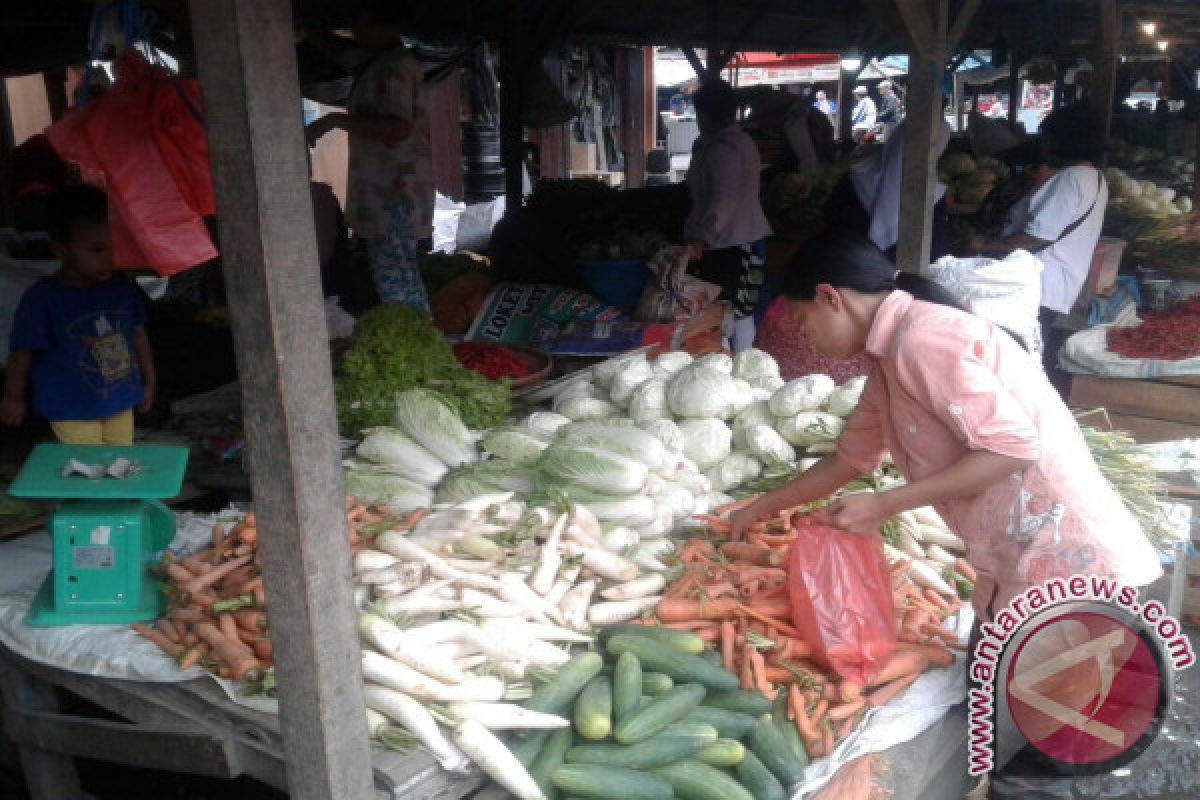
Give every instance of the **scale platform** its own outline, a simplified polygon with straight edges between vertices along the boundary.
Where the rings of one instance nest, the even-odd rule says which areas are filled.
[[[166,600],[147,571],[156,554],[172,542],[175,534],[174,514],[159,501],[179,495],[189,454],[188,448],[159,446],[137,447],[43,444],[35,448],[8,490],[13,497],[59,500],[46,525],[52,540],[53,567],[32,603],[25,622],[32,626],[53,626],[75,624],[124,624],[155,619],[162,611]],[[121,478],[107,477],[64,476],[63,469],[72,459],[85,465],[109,465],[121,458],[135,466],[131,474]]]

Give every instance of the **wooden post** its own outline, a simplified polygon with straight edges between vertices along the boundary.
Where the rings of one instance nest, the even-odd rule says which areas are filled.
[[[242,392],[245,425],[266,592],[270,600],[282,730],[290,796],[298,800],[365,800],[374,796],[369,744],[363,732],[364,710],[350,564],[331,377],[301,117],[290,0],[206,0],[190,4],[220,225],[220,241]]]
[[[851,104],[853,96],[851,84],[855,76],[849,71],[841,68],[839,62],[840,75],[837,95],[838,109],[836,114],[835,137],[839,139],[849,136],[852,108]]]
[[[568,178],[570,146],[572,139],[571,124],[567,123],[537,130],[537,140],[539,147],[539,175],[543,180],[560,180]],[[559,89],[566,93],[567,85],[567,63],[565,59],[557,57],[548,59],[550,77]]]
[[[627,49],[620,52],[624,63],[623,80],[620,84],[622,124],[622,146],[625,164],[625,188],[639,188],[645,185],[646,127],[654,123],[646,117],[645,111],[648,77],[642,49]]]
[[[1117,8],[1116,0],[1098,0],[1100,29],[1097,50],[1094,62],[1094,79],[1092,89],[1092,103],[1101,119],[1106,153],[1111,130],[1116,87],[1116,75],[1120,35],[1120,20]]]
[[[932,236],[932,209],[935,199],[937,153],[933,149],[937,129],[942,123],[943,106],[941,92],[937,80],[942,67],[923,54],[910,52],[909,62],[907,120],[900,201],[900,220],[896,258],[897,268],[921,274],[927,272]]]
[[[506,211],[518,208],[523,202],[524,145],[523,127],[521,118],[523,71],[523,54],[519,48],[520,28],[519,2],[509,2],[507,6],[509,17],[509,27],[501,43],[499,76],[500,86],[500,139],[501,161],[505,170],[505,183]]]
[[[1195,144],[1193,158],[1195,162],[1200,163],[1200,119],[1197,119],[1195,126]],[[1200,176],[1193,175],[1193,204],[1194,208],[1200,208]]]
[[[910,36],[909,82],[906,132],[899,214],[903,224],[899,225],[896,260],[898,268],[923,274],[928,271],[932,229],[932,214],[936,181],[936,163],[940,153],[934,151],[938,130],[944,123],[942,94],[938,82],[949,56],[953,51],[978,7],[981,0],[966,0],[951,23],[948,0],[939,0],[935,5],[922,0],[896,0],[897,9]]]

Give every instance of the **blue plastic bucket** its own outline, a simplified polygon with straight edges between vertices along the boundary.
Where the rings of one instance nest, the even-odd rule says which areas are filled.
[[[646,283],[651,278],[651,273],[644,260],[620,260],[616,261],[580,261],[578,264],[585,288],[597,298],[628,313],[632,313],[636,307]]]

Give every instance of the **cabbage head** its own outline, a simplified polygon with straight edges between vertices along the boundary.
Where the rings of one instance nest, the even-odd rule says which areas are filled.
[[[732,377],[725,373],[698,363],[677,373],[667,385],[667,402],[672,413],[678,417],[728,419],[735,390]]]
[[[721,419],[685,419],[678,424],[684,439],[684,455],[695,463],[699,469],[704,470],[716,465],[729,456],[731,448],[732,431]]]
[[[777,417],[789,417],[804,411],[811,411],[820,408],[836,387],[836,383],[829,375],[815,374],[798,378],[790,381],[772,395],[768,403],[771,412]]]

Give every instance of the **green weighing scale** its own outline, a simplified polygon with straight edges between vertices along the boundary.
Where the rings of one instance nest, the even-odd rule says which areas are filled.
[[[79,624],[123,624],[153,620],[162,613],[166,600],[147,571],[157,553],[169,545],[175,536],[174,514],[159,501],[179,495],[189,452],[187,448],[163,446],[137,447],[43,444],[36,447],[7,491],[16,498],[60,500],[46,524],[52,540],[53,567],[34,599],[24,622],[39,627]]]

